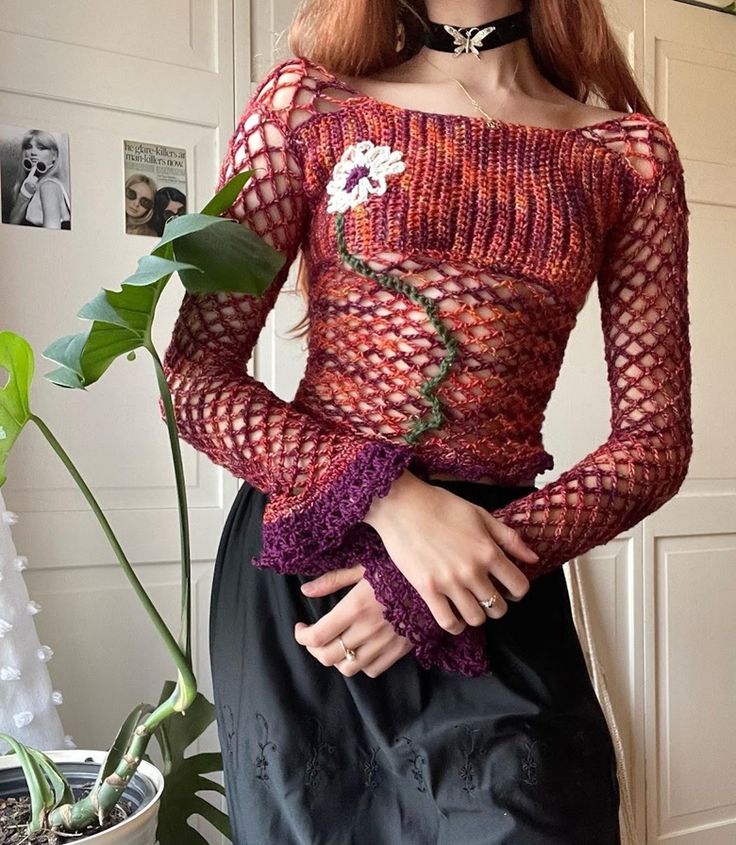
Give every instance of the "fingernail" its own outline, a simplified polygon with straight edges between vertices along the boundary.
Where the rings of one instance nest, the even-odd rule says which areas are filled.
[[[310,583],[306,583],[301,585],[301,588],[302,592],[307,593],[312,593],[314,590],[314,586]]]

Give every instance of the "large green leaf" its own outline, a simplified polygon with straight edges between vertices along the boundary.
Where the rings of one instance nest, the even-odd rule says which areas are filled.
[[[29,396],[34,370],[34,357],[32,348],[24,338],[10,331],[2,331],[0,335],[0,368],[6,370],[8,375],[7,383],[0,391],[0,488],[6,481],[5,469],[7,458],[21,431],[30,417]]]
[[[222,771],[222,757],[220,753],[202,753],[186,757],[184,751],[198,739],[215,719],[215,708],[201,693],[197,693],[196,699],[184,715],[174,714],[160,724],[154,732],[163,754],[165,783],[159,812],[157,834],[159,845],[207,845],[206,840],[188,824],[188,819],[194,815],[202,816],[227,838],[233,840],[227,815],[196,793],[211,791],[224,795],[224,789],[220,784],[202,775]],[[166,701],[173,693],[175,686],[174,681],[165,681],[159,703]]]
[[[265,290],[285,261],[284,254],[274,249],[259,235],[247,226],[240,225],[234,219],[203,214],[190,213],[171,219],[165,228],[163,236],[152,252],[153,257],[161,256],[170,248],[177,261],[189,265],[178,272],[186,289],[193,293],[206,293],[218,291],[231,291],[251,293],[259,295]]]
[[[164,254],[164,247],[180,238],[191,235],[211,227],[222,228],[228,226],[237,226],[237,222],[230,218],[207,215],[192,212],[171,218],[166,224],[163,235],[152,251],[152,255],[159,256]]]
[[[201,272],[186,269],[179,271],[179,276],[186,289],[192,293],[210,293],[218,291],[233,291],[261,295],[284,264],[286,255],[273,249],[256,233],[246,226],[231,221],[225,225],[204,228],[176,240],[173,249],[177,260],[201,268]]]
[[[50,782],[53,790],[53,801],[50,808],[54,809],[65,804],[69,803],[73,804],[76,799],[70,785],[58,765],[45,754],[41,751],[27,746],[28,751],[35,759],[40,769],[46,776]]]
[[[25,832],[29,834],[40,831],[43,827],[45,819],[45,812],[53,806],[54,797],[47,781],[43,774],[43,770],[38,761],[40,755],[44,753],[27,746],[5,733],[0,733],[0,739],[6,742],[17,756],[19,765],[21,766],[31,800],[31,818]]]
[[[132,361],[136,349],[149,345],[151,328],[160,294],[171,275],[176,272],[189,293],[238,292],[261,295],[284,264],[285,256],[273,248],[250,228],[231,219],[213,215],[230,207],[252,172],[245,171],[232,178],[206,206],[203,214],[192,213],[173,218],[166,224],[163,236],[150,255],[139,258],[137,271],[123,281],[119,291],[103,289],[77,313],[80,318],[93,321],[85,332],[65,336],[51,343],[43,352],[44,357],[61,365],[44,377],[59,386],[83,389],[97,381],[118,357],[125,355]]]
[[[147,285],[163,279],[168,275],[184,269],[199,270],[195,266],[185,264],[152,254],[141,257],[138,262],[138,269],[136,273],[124,280],[123,285]],[[80,311],[79,316],[83,316]]]
[[[227,182],[215,195],[202,210],[202,214],[218,216],[222,214],[230,208],[255,170],[251,169],[242,171]]]

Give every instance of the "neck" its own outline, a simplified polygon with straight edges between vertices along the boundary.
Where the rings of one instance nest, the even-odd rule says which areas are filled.
[[[520,0],[426,0],[427,17],[431,20],[458,26],[477,26],[488,21],[509,15],[522,10],[524,3]]]
[[[501,46],[480,52],[479,58],[471,53],[456,55],[423,46],[406,64],[416,64],[416,71],[422,74],[426,81],[437,80],[439,70],[478,90],[478,80],[482,79],[482,89],[489,92],[523,92],[530,95],[539,94],[548,84],[540,72],[533,58],[528,38],[521,38]],[[434,22],[466,27],[475,26],[521,11],[525,5],[523,0],[426,0],[427,17]],[[516,76],[512,83],[517,64]]]

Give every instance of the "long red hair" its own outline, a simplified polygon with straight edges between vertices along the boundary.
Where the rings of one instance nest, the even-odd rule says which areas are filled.
[[[622,112],[633,111],[653,116],[652,111],[636,81],[630,66],[609,25],[601,0],[522,0],[522,5],[527,8],[530,24],[529,45],[538,68],[551,84],[584,104],[594,95],[610,109]],[[424,0],[302,0],[287,32],[287,42],[292,54],[317,62],[334,74],[356,77],[371,75],[406,61],[421,49],[428,17]],[[296,289],[307,299],[308,275],[305,262],[300,254]],[[395,51],[397,25],[400,20],[404,24],[405,44],[400,52]],[[289,332],[300,330],[294,337],[309,335],[308,313]]]

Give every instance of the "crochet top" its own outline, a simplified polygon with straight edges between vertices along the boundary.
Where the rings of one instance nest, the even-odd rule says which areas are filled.
[[[579,128],[563,129],[506,123],[490,126],[482,118],[411,110],[364,95],[312,60],[293,56],[276,64],[255,88],[231,137],[217,187],[245,168],[257,169],[228,213],[286,255],[286,262],[263,295],[185,293],[164,362],[181,438],[266,494],[261,552],[251,563],[289,574],[316,575],[331,569],[361,564],[388,621],[412,643],[419,664],[473,676],[489,671],[482,625],[453,636],[438,624],[422,599],[390,559],[378,533],[363,520],[375,496],[384,496],[405,468],[423,479],[446,472],[469,481],[489,476],[499,484],[514,485],[554,466],[543,446],[541,428],[569,335],[596,279],[610,393],[610,434],[606,440],[554,480],[489,513],[514,528],[540,558],[536,565],[512,559],[530,580],[617,536],[673,497],[686,475],[692,449],[690,345],[687,293],[688,214],[680,156],[665,122],[636,112]],[[292,401],[284,401],[245,371],[256,342],[301,247],[309,271],[307,368]]]

